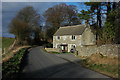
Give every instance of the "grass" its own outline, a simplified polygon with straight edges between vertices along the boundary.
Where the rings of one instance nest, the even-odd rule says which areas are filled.
[[[15,47],[15,49],[10,51],[7,53],[3,55],[2,56],[2,60],[3,62],[8,60],[12,57],[20,50],[23,48],[28,48],[32,46],[17,46],[19,47]]]
[[[56,54],[60,54],[60,52],[50,52],[48,53]]]
[[[48,53],[57,54],[74,54],[70,52],[61,53],[63,52],[50,52]]]
[[[99,56],[99,58],[96,54],[96,58],[98,58],[98,60],[95,59],[95,56],[90,56],[92,57],[81,60],[80,64],[83,65],[83,66],[95,71],[102,73],[109,76],[113,78],[118,78],[118,77],[120,74],[118,68],[118,64],[120,63],[114,63],[119,59],[115,58],[111,58],[107,57],[102,56],[104,57]],[[103,60],[104,58],[104,62]],[[108,61],[110,62],[107,62]],[[113,63],[110,63],[111,62]]]
[[[0,48],[2,48],[2,37],[0,37]]]
[[[7,48],[11,47],[9,46],[12,45],[15,39],[16,38],[9,38],[3,37],[2,40],[2,49]],[[1,44],[0,43],[0,45],[1,45]]]
[[[117,78],[118,74],[118,68],[115,67],[115,65],[103,64],[92,64],[91,66],[91,63],[88,67],[91,69],[102,73],[112,77],[115,78]]]
[[[4,52],[6,53],[2,55],[3,59],[5,55],[8,55],[8,57],[10,52],[8,52],[8,48],[12,45],[15,39],[15,38],[2,37],[0,39],[2,40],[0,44],[1,45],[0,48],[2,48],[3,53],[2,51],[3,54]]]

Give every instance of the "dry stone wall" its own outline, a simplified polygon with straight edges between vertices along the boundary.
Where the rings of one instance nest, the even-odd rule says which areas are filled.
[[[103,54],[105,56],[111,56],[115,57],[116,56],[117,58],[119,53],[120,55],[120,45],[114,44],[115,45],[109,44],[108,45],[104,45],[98,46],[97,45],[91,46],[80,46],[76,47],[76,49],[78,52],[78,56],[89,56],[93,54],[98,53]]]

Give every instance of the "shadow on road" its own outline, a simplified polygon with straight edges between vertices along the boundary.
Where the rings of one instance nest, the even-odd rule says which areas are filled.
[[[73,63],[66,61],[65,63],[57,64],[49,66],[47,66],[43,68],[37,69],[36,71],[36,69],[25,71],[23,73],[24,67],[28,65],[28,57],[31,55],[26,54],[23,60],[25,61],[22,63],[21,73],[20,73],[18,78],[47,78],[45,79],[54,78],[97,78],[97,80],[98,80],[98,78],[102,79],[103,80],[103,79],[108,80],[106,79],[111,80],[113,79],[110,79],[110,78],[99,73],[97,73],[88,69],[82,67]],[[47,64],[43,62],[45,66]],[[36,62],[37,63],[37,59]],[[39,65],[35,65],[37,66]]]
[[[21,62],[20,69],[20,73],[22,73],[22,72],[24,68],[24,67],[28,65],[28,53],[30,52],[26,51],[26,55],[25,53]]]
[[[19,78],[49,78],[56,74],[56,73],[60,74],[60,76],[62,71],[63,73],[67,68],[68,70],[71,69],[72,65],[70,65],[74,63],[69,62],[62,64],[52,66],[44,68],[45,69],[42,69],[30,72],[22,72],[25,66],[28,65],[28,59],[29,55],[27,54],[25,55],[23,60],[24,60],[21,67],[21,72],[19,76]],[[68,77],[74,74],[72,72]],[[37,65],[36,64],[36,66],[37,66]],[[71,66],[71,67],[70,68],[70,66]],[[56,75],[56,77],[57,77],[57,76]],[[67,77],[67,76],[66,75],[66,77]],[[59,73],[59,72],[60,72],[60,73]]]

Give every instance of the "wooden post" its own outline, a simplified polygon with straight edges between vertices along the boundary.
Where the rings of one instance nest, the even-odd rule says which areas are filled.
[[[3,54],[5,54],[6,50],[5,52],[5,47],[3,50]]]

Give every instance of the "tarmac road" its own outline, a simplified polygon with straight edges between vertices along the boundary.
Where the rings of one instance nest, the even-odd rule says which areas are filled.
[[[81,66],[68,61],[57,56],[53,54],[50,54],[46,52],[42,49],[43,48],[39,46],[39,47],[32,48],[29,52],[25,58],[24,63],[24,67],[22,71],[22,78],[108,78],[110,79],[108,80],[112,79],[110,78],[109,77],[104,75],[91,70],[85,68]]]

